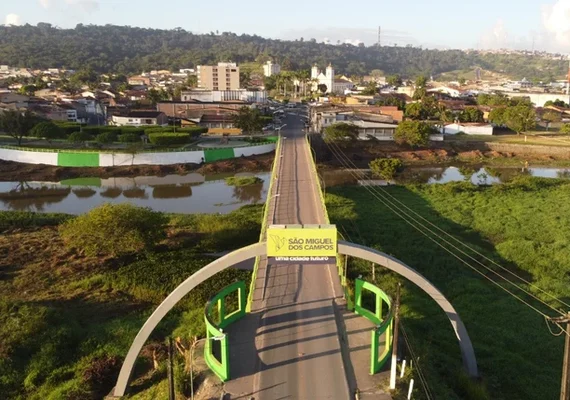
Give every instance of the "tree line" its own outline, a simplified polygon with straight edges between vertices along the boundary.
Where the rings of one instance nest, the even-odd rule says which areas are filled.
[[[568,68],[564,60],[549,60],[539,56],[488,54],[455,50],[435,50],[412,47],[335,45],[319,43],[314,39],[291,41],[268,39],[255,35],[239,35],[229,32],[202,34],[194,34],[179,28],[168,30],[152,29],[110,25],[100,26],[79,24],[73,29],[60,29],[46,23],[40,23],[35,26],[0,26],[0,59],[5,64],[18,67],[83,69],[90,68],[99,73],[138,73],[155,69],[167,69],[174,70],[230,60],[239,63],[253,62],[262,63],[270,59],[281,64],[284,70],[308,69],[315,63],[323,66],[332,63],[338,73],[354,76],[364,75],[375,69],[386,74],[400,74],[405,77],[412,77],[419,74],[436,75],[445,72],[461,70],[471,70],[475,67],[507,74],[515,78],[525,78],[535,80],[549,80],[564,76]]]

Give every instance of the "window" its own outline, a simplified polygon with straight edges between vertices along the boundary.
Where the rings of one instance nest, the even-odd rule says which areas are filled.
[[[231,69],[231,72],[237,72],[237,70],[235,69]]]

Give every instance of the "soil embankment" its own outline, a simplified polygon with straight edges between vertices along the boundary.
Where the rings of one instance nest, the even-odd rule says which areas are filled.
[[[106,167],[63,167],[35,164],[26,164],[8,161],[0,160],[0,181],[21,181],[28,180],[57,182],[63,180],[84,177],[96,177],[103,178],[149,176],[162,176],[176,174],[182,175],[191,172],[197,172],[207,174],[237,172],[258,172],[270,170],[274,157],[274,153],[224,160],[202,164],[145,165]]]
[[[340,167],[363,168],[368,168],[369,162],[377,158],[394,158],[401,159],[406,165],[423,165],[446,164],[457,162],[470,163],[485,163],[501,165],[513,165],[527,162],[533,164],[565,165],[570,163],[570,147],[541,146],[478,142],[433,142],[427,147],[414,149],[406,146],[400,146],[392,142],[360,142],[344,144],[342,147],[334,145],[327,145],[316,140],[312,143],[317,154],[318,161],[322,166],[336,168]]]

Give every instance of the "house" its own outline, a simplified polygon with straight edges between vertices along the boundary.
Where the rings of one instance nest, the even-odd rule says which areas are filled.
[[[362,120],[355,120],[350,122],[358,127],[359,134],[358,137],[361,140],[369,140],[372,138],[383,141],[392,141],[397,125],[379,122],[366,121]]]
[[[461,91],[457,89],[444,86],[442,86],[433,88],[427,90],[428,93],[439,93],[444,94],[451,97],[456,98],[460,97],[462,93],[461,92]]]
[[[486,135],[490,136],[493,135],[494,128],[493,125],[486,123],[452,123],[442,126],[444,127],[439,127],[439,131],[444,134],[449,135],[453,135],[457,134],[461,132],[470,135]]]
[[[233,113],[223,113],[221,114],[203,114],[200,118],[199,124],[200,126],[208,128],[208,134],[241,134],[242,130],[238,128],[235,128],[233,121]]]
[[[128,84],[132,86],[150,86],[151,82],[149,77],[141,76],[133,76],[128,78]]]
[[[9,92],[7,93],[0,93],[0,103],[9,104],[15,104],[17,108],[26,108],[30,99],[30,97],[29,96],[23,95],[16,93]]]
[[[113,125],[120,126],[138,126],[153,125],[164,126],[168,125],[168,118],[165,113],[158,111],[131,111],[122,116],[118,115],[113,115],[111,120]]]

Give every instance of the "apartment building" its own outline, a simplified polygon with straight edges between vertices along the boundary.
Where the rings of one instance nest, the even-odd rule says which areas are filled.
[[[198,85],[199,87],[215,91],[236,90],[240,88],[239,67],[234,63],[218,63],[217,66],[197,66]]]

